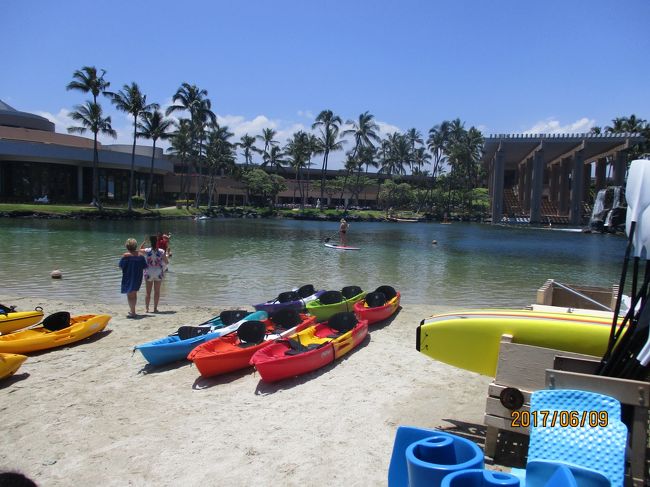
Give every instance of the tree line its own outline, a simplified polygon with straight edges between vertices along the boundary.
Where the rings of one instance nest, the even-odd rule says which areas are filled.
[[[471,211],[485,175],[480,162],[484,137],[476,127],[467,128],[459,118],[432,126],[425,138],[417,129],[391,133],[382,138],[373,114],[367,111],[346,122],[331,110],[322,110],[311,125],[312,132],[297,131],[282,145],[276,138],[279,132],[267,127],[259,134],[244,134],[237,142],[227,126],[218,123],[207,91],[184,81],[172,97],[172,103],[163,114],[158,103],[149,103],[137,83],[125,84],[118,92],[112,92],[104,70],[90,65],[74,72],[67,89],[91,94],[93,99],[75,107],[69,116],[79,124],[68,129],[72,133],[92,132],[94,140],[92,188],[93,204],[102,207],[99,196],[97,134],[116,137],[109,116],[105,116],[97,97],[104,96],[118,109],[133,117],[133,142],[129,183],[128,208],[133,208],[135,147],[137,138],[151,139],[153,146],[150,171],[142,206],[147,208],[151,198],[155,148],[158,140],[169,140],[170,146],[167,150],[181,165],[179,198],[189,204],[190,177],[196,178],[193,204],[198,207],[204,194],[207,198],[207,206],[212,206],[218,175],[228,175],[243,183],[252,197],[268,202],[287,187],[281,174],[291,174],[296,183],[294,198],[303,206],[316,196],[325,202],[325,196],[342,199],[346,190],[358,204],[362,191],[376,182],[379,201],[389,205],[396,188],[402,185],[401,194],[410,194],[409,205],[427,209],[443,205],[448,212],[452,205]],[[616,118],[605,130],[611,132],[649,132],[649,123],[633,116]],[[343,175],[332,179],[325,178],[331,154],[345,150]],[[320,164],[320,179],[312,183],[309,168]],[[395,182],[381,194],[382,180]],[[385,177],[372,179],[367,176],[371,169]],[[244,164],[236,164],[239,150]],[[399,180],[408,173],[409,184]],[[181,115],[176,121],[168,117],[173,114]],[[594,127],[591,132],[600,133],[602,129]],[[312,186],[316,188],[316,194],[309,194]]]

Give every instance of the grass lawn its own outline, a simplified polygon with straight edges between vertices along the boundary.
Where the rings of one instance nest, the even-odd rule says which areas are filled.
[[[29,204],[0,204],[0,213],[5,213],[26,216],[30,214],[47,215],[70,217],[83,215],[92,218],[93,214],[105,217],[124,217],[129,215],[125,206],[104,206],[101,211],[94,207],[83,204],[76,205],[72,204],[66,205],[27,203]],[[278,207],[273,214],[288,218],[299,217],[318,219],[324,216],[330,219],[341,217],[367,219],[382,219],[386,216],[382,210],[351,210],[345,211],[337,209],[327,209],[322,211],[307,207],[303,212]],[[203,214],[207,208],[181,207],[171,206],[157,209],[145,209],[134,207],[133,213],[139,217],[160,218],[175,218],[190,217]],[[226,208],[226,213],[245,211],[253,211],[265,216],[269,216],[269,209],[265,207],[243,207],[239,206]],[[222,207],[212,207],[220,211]]]

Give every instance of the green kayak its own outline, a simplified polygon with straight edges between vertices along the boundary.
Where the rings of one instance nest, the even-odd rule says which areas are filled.
[[[308,313],[316,317],[316,322],[323,322],[329,320],[330,317],[339,312],[352,312],[355,303],[363,299],[367,293],[362,290],[359,286],[347,286],[338,291],[326,291],[317,299],[307,303],[306,308]]]

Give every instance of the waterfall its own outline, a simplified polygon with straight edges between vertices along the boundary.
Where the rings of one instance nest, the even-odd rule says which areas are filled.
[[[611,226],[612,220],[612,216],[614,212],[614,209],[619,208],[621,203],[620,199],[621,187],[617,186],[613,188],[613,200],[611,209],[607,213],[606,220],[605,218],[604,226],[608,228]]]
[[[599,190],[595,199],[589,224],[590,228],[596,226],[596,222],[602,221],[602,214],[605,208],[605,200],[607,189]]]
[[[616,227],[622,224],[625,220],[625,213],[626,209],[623,189],[619,186],[614,186],[599,190],[595,199],[592,212],[589,223],[590,228],[597,231],[616,231]]]

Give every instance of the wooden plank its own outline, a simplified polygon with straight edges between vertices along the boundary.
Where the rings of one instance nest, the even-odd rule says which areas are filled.
[[[616,378],[549,369],[545,370],[546,378],[546,383],[550,389],[577,389],[604,394],[618,399],[621,403],[646,408],[650,408],[650,383]]]
[[[580,373],[585,374],[595,374],[601,361],[595,358],[591,359],[584,359],[567,356],[563,354],[555,357],[553,369]]]
[[[496,383],[531,391],[544,389],[546,384],[545,370],[553,367],[555,356],[560,353],[564,356],[580,358],[594,358],[589,356],[540,347],[506,342],[502,341],[501,343],[495,380]]]

